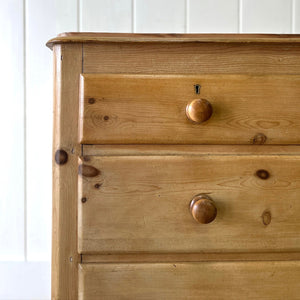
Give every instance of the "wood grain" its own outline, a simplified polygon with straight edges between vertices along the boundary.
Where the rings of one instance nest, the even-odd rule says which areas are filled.
[[[277,262],[213,262],[191,263],[163,263],[147,264],[143,263],[133,264],[81,264],[79,268],[79,299],[83,300],[106,299],[199,299],[207,300],[216,299],[262,299],[267,300],[299,299],[300,261]]]
[[[272,74],[300,74],[300,44],[294,43],[196,43],[121,43],[112,43],[88,44],[83,44],[83,51],[84,58],[83,73],[110,73],[161,74]]]
[[[300,247],[299,231],[300,227],[299,217],[300,209],[299,195],[300,187],[300,156],[264,156],[256,155],[242,156],[204,155],[192,156],[183,154],[178,156],[84,156],[85,162],[101,171],[101,175],[92,178],[79,176],[80,191],[79,198],[86,197],[87,201],[83,203],[79,200],[79,252],[84,254],[109,253],[167,253],[206,252],[246,252],[299,251]],[[192,217],[189,210],[189,204],[193,197],[200,193],[208,194],[213,200],[218,211],[216,219],[210,224],[198,224]],[[271,176],[266,180],[262,180],[256,175],[256,171],[262,169],[267,170]],[[263,215],[265,211],[270,211],[272,218],[268,226],[264,224]]]
[[[55,86],[53,161],[53,206],[52,299],[231,299],[297,299],[300,273],[300,204],[299,200],[300,184],[300,114],[298,101],[300,96],[300,35],[190,35],[65,33],[47,43],[48,47],[54,47]],[[192,217],[189,206],[194,196],[201,193],[213,198],[218,214],[211,224],[198,224]],[[207,99],[213,106],[211,119],[200,125],[194,124],[186,118],[186,105],[199,98]],[[200,85],[200,94],[195,93],[194,85]]]
[[[80,154],[80,147],[78,144],[78,105],[75,104],[78,100],[79,75],[81,71],[82,63],[82,45],[56,45],[54,49],[54,123],[53,146],[53,196],[52,259],[52,299],[59,300],[66,299],[73,300],[78,298],[78,268],[79,256],[77,250],[77,205],[76,201],[77,197],[77,179],[78,157]],[[58,164],[55,158],[59,158]],[[63,159],[63,165],[59,162]],[[59,150],[60,155],[57,154]]]
[[[265,144],[300,144],[300,112],[299,108],[300,86],[300,76],[294,75],[274,76],[222,75],[140,75],[84,74],[81,78],[80,141],[84,144],[150,144],[154,143],[163,144],[252,144],[257,134],[262,132],[267,138]],[[210,101],[214,112],[210,119],[202,124],[195,124],[186,117],[186,105],[195,98],[194,87],[198,82],[201,86],[201,97]]]

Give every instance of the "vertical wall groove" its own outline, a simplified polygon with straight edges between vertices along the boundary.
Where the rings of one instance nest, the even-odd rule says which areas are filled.
[[[242,33],[242,29],[243,31],[242,26],[243,25],[242,23],[243,19],[242,21],[243,12],[242,9],[243,11],[243,5],[242,1],[244,0],[238,0],[238,33]]]
[[[77,21],[77,31],[79,31],[80,33],[81,29],[81,5],[80,1],[82,0],[77,0],[77,17],[76,15]]]
[[[26,36],[27,38],[26,30],[27,26],[26,25],[26,18],[27,4],[26,0],[23,0],[23,53],[23,67],[24,71],[23,72],[24,80],[23,84],[24,84],[23,96],[24,106],[24,113],[23,111],[24,117],[24,163],[24,259],[26,262],[28,257],[27,252],[27,175],[27,159],[26,161],[27,153],[27,130],[26,107],[26,98],[27,100],[26,93],[27,89],[26,86],[27,82],[26,78],[26,65],[27,67],[26,60],[26,52],[27,54],[26,47],[27,43],[26,42]]]
[[[136,31],[136,1],[134,0],[132,0],[132,4],[131,19],[132,24],[131,25],[131,29],[132,33],[135,33]]]
[[[185,0],[185,33],[189,33],[189,0]]]
[[[296,0],[292,0],[291,9],[292,10],[291,13],[291,33],[295,33],[296,29],[295,26],[296,28],[295,24],[296,20],[295,22],[296,16],[295,1]]]
[[[83,8],[83,3],[82,1],[84,0],[77,0],[78,2],[78,17],[77,21],[78,23],[77,27],[78,25],[78,30],[79,32],[83,31],[83,12],[82,14]]]

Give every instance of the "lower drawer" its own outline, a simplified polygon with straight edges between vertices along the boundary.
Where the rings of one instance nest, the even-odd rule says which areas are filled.
[[[221,252],[267,252],[300,251],[300,155],[246,155],[238,154],[226,155],[188,154],[183,152],[179,155],[143,155],[91,156],[85,157],[80,166],[79,187],[79,210],[78,223],[79,253],[85,254],[106,253],[154,253]],[[201,224],[195,221],[190,210],[191,201],[196,194],[204,193],[212,199],[217,210],[216,218],[210,224]]]
[[[279,261],[275,262],[213,262],[191,263],[158,263],[152,264],[142,263],[120,264],[111,263],[105,264],[81,264],[79,268],[79,299],[84,300],[107,299],[199,299],[207,300],[212,299],[268,299],[272,300],[281,299],[300,299],[299,289],[300,267],[300,261]]]

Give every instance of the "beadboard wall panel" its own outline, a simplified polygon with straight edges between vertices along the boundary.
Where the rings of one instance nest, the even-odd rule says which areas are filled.
[[[80,31],[86,31],[95,32],[99,31],[112,32],[132,32],[132,0],[113,0],[115,1],[107,0],[80,0]]]
[[[27,166],[26,170],[27,186],[27,259],[32,260],[45,260],[50,257],[51,229],[51,192],[49,184],[52,181],[50,176],[51,164],[49,157],[51,157],[51,129],[50,125],[52,116],[48,113],[52,110],[52,94],[49,86],[52,81],[52,66],[49,62],[49,52],[42,47],[45,37],[55,33],[52,24],[55,9],[54,2],[34,0],[28,0],[26,7],[26,160]]]
[[[54,19],[51,21],[54,23],[55,29],[55,34],[64,32],[79,31],[79,5],[78,0],[55,0],[54,3]],[[43,10],[39,13],[44,14]],[[43,44],[45,41],[44,36],[43,38]],[[50,33],[49,31],[48,34]],[[48,55],[47,58],[48,60]],[[52,59],[51,62],[52,64]]]
[[[31,261],[38,261],[49,260],[51,255],[51,226],[52,196],[51,178],[52,174],[51,170],[52,164],[51,160],[52,154],[52,117],[53,103],[52,80],[53,76],[52,57],[45,45],[45,41],[57,34],[56,28],[62,30],[77,31],[77,1],[51,1],[27,0],[26,9],[26,126],[26,167],[27,199],[27,259]],[[67,11],[72,12],[72,17],[64,18],[61,11]]]
[[[158,33],[162,32],[173,33],[184,33],[186,25],[186,0],[150,0],[152,1],[144,0],[135,0],[135,31],[139,33]]]
[[[204,0],[200,1],[196,0],[190,0],[189,7],[189,32],[194,33],[210,33],[214,32],[223,33],[234,33],[238,32],[239,18],[239,0]]]
[[[242,18],[241,16],[242,24],[241,28],[243,32],[248,33],[290,33],[292,29],[292,0],[243,0],[242,3]]]
[[[24,218],[25,214],[24,205],[25,201],[24,192],[24,184],[25,180],[24,175],[24,68],[23,9],[23,0],[13,0],[9,1],[0,1],[0,42],[1,66],[3,70],[0,74],[1,98],[1,102],[4,107],[1,111],[0,123],[1,139],[2,143],[0,149],[0,154],[2,159],[0,177],[1,186],[0,209],[0,260],[9,260],[18,261],[24,259],[24,251],[25,241]]]

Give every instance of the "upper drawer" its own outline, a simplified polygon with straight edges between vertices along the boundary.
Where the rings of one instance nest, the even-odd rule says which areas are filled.
[[[264,143],[269,144],[300,144],[300,76],[296,75],[256,76],[238,75],[145,75],[83,74],[81,78],[80,115],[80,142],[84,144],[238,144]],[[188,119],[187,114],[194,120],[208,120],[199,124]],[[206,99],[210,104],[204,101],[198,102],[194,99]]]
[[[157,252],[162,253],[203,252],[300,251],[300,202],[299,198],[300,186],[300,157],[295,155],[242,155],[230,154],[222,155],[192,154],[188,152],[171,155],[160,155],[156,150],[157,155],[138,155],[86,156],[80,166],[79,187],[78,233],[79,253]],[[203,222],[213,221],[208,224],[199,224],[194,218]],[[204,194],[202,198],[194,196]]]

